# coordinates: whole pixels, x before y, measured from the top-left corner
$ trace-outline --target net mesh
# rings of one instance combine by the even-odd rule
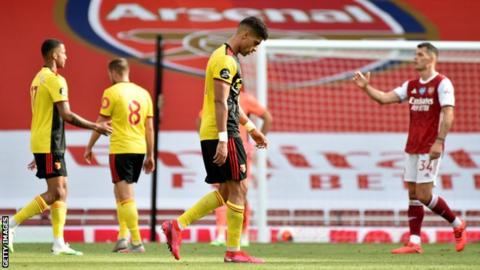
[[[275,50],[267,49],[268,83],[268,106],[275,120],[272,127],[272,131],[289,132],[405,132],[408,128],[408,107],[406,103],[387,106],[380,106],[371,100],[351,82],[352,73],[357,70],[372,72],[371,85],[384,91],[389,91],[401,85],[405,80],[414,79],[417,75],[411,63],[414,56],[414,50],[323,49],[275,48]],[[450,78],[456,90],[455,124],[452,132],[480,132],[480,95],[475,94],[480,87],[480,82],[477,78],[480,67],[480,51],[441,51],[437,71]],[[256,93],[256,80],[255,57],[241,58],[245,89]]]
[[[356,165],[346,169],[341,166],[346,160],[334,159],[345,153],[356,153],[360,146],[356,142],[363,138],[364,133],[407,134],[409,122],[409,111],[407,102],[383,106],[374,102],[361,90],[357,88],[351,79],[354,71],[371,72],[371,85],[383,91],[389,91],[418,76],[412,64],[415,50],[391,49],[334,49],[279,47],[267,49],[267,105],[274,119],[272,128],[277,144],[285,148],[269,150],[268,165],[269,188],[267,197],[258,196],[258,200],[289,201],[288,205],[282,209],[268,209],[268,226],[408,226],[407,213],[402,210],[406,203],[396,183],[402,182],[402,168],[384,168],[375,160],[362,156]],[[466,133],[472,141],[480,129],[480,102],[478,72],[480,68],[480,50],[441,50],[437,70],[451,80],[455,88],[455,122],[450,132]],[[243,83],[246,90],[257,94],[257,57],[241,58]],[[324,147],[316,146],[317,139],[308,136],[329,137],[321,142],[332,142],[339,133],[347,145],[325,147],[334,151],[327,158],[330,163],[324,163],[318,156]],[[382,187],[378,190],[362,187],[363,180],[369,182],[367,174],[378,176]],[[378,158],[390,162],[391,153],[391,146],[380,149],[373,147],[369,154],[379,151]],[[285,190],[277,189],[278,183],[295,183],[295,189],[303,191],[293,195]],[[436,216],[431,221],[425,222],[426,226],[445,226],[445,222]],[[329,241],[351,241],[341,231]],[[450,164],[448,168],[462,175],[462,179],[470,179],[470,175],[463,175],[463,171]],[[468,202],[474,202],[474,197],[470,195],[463,198]],[[288,160],[288,164],[279,162],[281,154]],[[440,176],[440,189],[444,188],[444,176]],[[310,240],[316,236],[313,232],[303,238]],[[293,140],[290,133],[302,135]],[[283,137],[282,131],[289,133],[288,138]],[[307,230],[295,228],[298,234]],[[253,169],[253,180],[258,176]],[[309,182],[310,187],[305,187],[304,182]],[[349,156],[350,162],[356,158]],[[454,207],[463,208],[457,203]],[[396,137],[399,145],[403,143]],[[378,200],[384,202],[379,206]],[[256,202],[250,204],[255,208]],[[290,142],[303,141],[296,144]]]

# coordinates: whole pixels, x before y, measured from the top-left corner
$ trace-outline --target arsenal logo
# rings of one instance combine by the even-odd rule
[[[231,36],[242,19],[248,16],[257,16],[262,18],[268,26],[271,38],[310,39],[406,39],[410,36],[418,40],[433,40],[438,39],[436,30],[428,28],[428,24],[418,20],[411,11],[398,1],[341,0],[333,1],[268,1],[246,0],[235,2],[226,0],[208,1],[170,1],[164,0],[154,1],[146,0],[128,1],[106,0],[71,0],[58,2],[57,10],[64,10],[66,13],[56,12],[57,21],[67,29],[66,33],[75,35],[95,47],[123,57],[134,57],[153,65],[155,57],[155,41],[157,35],[163,35],[165,54],[164,67],[195,75],[204,75],[204,68],[211,52]],[[361,66],[352,68],[361,69]],[[361,63],[367,65],[372,63]]]

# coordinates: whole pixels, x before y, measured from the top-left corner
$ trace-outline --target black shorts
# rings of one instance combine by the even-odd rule
[[[109,156],[110,172],[111,170],[112,182],[115,183],[124,180],[128,183],[134,183],[138,182],[138,179],[143,166],[144,154],[110,154]]]
[[[36,161],[37,171],[36,176],[41,179],[47,179],[55,177],[62,176],[67,177],[67,171],[65,162],[64,157],[64,153],[34,153],[35,163]]]
[[[221,167],[213,163],[213,157],[215,156],[218,140],[205,140],[201,141],[202,156],[207,174],[205,181],[210,184],[217,183],[223,183],[229,180],[241,181],[247,177],[247,170],[246,153],[240,137],[230,137],[227,144],[228,150],[228,155],[225,163]]]

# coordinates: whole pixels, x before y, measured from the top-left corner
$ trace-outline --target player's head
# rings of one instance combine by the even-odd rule
[[[66,60],[67,59],[66,50],[64,44],[60,40],[54,39],[46,39],[42,44],[41,48],[41,52],[45,62],[51,62],[51,61],[55,62],[57,68],[62,68],[65,66]]]
[[[268,39],[268,30],[264,22],[259,18],[252,16],[243,19],[239,24],[236,34],[240,36],[240,40],[239,53],[245,56],[251,53],[255,52],[257,46],[264,40]]]
[[[417,45],[416,53],[414,58],[415,68],[418,71],[422,71],[430,68],[434,68],[439,54],[438,50],[435,46],[428,42],[424,42]]]
[[[110,80],[114,83],[116,83],[120,81],[124,81],[127,77],[128,80],[129,71],[129,67],[128,62],[125,58],[116,58],[109,62],[108,68]]]

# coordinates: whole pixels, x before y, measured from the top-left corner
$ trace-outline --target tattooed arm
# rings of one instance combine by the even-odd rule
[[[71,111],[69,105],[68,101],[63,101],[55,103],[56,107],[64,121],[65,121],[75,126],[83,128],[88,129],[94,130],[101,134],[106,135],[111,134],[112,130],[109,122],[97,123],[89,121],[85,119]]]

